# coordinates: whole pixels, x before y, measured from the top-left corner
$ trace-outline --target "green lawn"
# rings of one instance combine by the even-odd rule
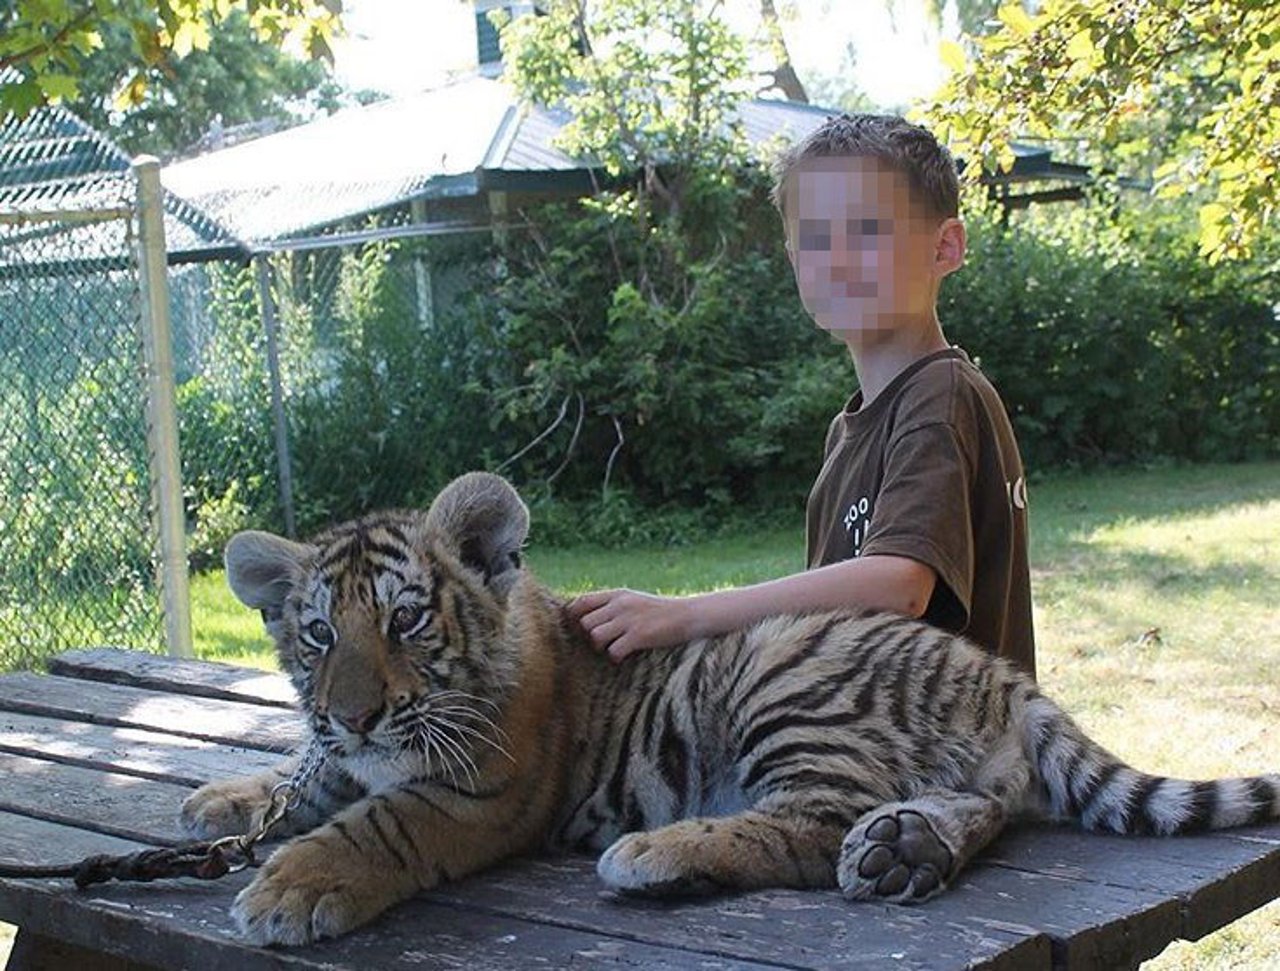
[[[1105,745],[1144,769],[1193,777],[1253,773],[1280,767],[1280,491],[1280,462],[1058,476],[1031,488],[1033,584],[1041,682]],[[804,558],[800,510],[780,514],[778,528],[683,548],[612,551],[530,548],[529,561],[545,583],[567,594],[606,585],[682,593],[763,579],[800,569]],[[1280,905],[1272,905],[1199,943],[1175,945],[1148,966],[1162,970],[1280,967]],[[193,591],[197,649],[201,656],[271,667],[272,663],[257,616],[234,603],[217,574],[197,579]]]

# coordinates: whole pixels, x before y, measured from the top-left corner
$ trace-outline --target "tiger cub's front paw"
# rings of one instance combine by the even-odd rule
[[[334,858],[313,841],[285,845],[267,862],[252,883],[237,895],[231,909],[231,915],[244,941],[259,945],[303,945],[322,938],[338,936],[372,919],[395,902],[366,874],[336,871]]]
[[[185,800],[180,811],[180,821],[186,832],[199,839],[211,839],[250,832],[263,817],[266,807],[266,796],[261,786],[248,779],[235,779],[206,784]]]
[[[657,831],[631,833],[621,837],[604,852],[597,862],[597,874],[609,886],[624,893],[647,896],[704,894],[714,890],[720,885],[709,874],[701,871],[696,863],[695,845],[682,842],[681,823],[676,823]]]

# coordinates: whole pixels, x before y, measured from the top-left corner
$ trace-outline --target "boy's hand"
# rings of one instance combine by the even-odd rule
[[[580,623],[597,649],[606,649],[611,660],[616,663],[632,652],[675,645],[691,640],[690,600],[683,598],[670,598],[621,589],[594,592],[582,595],[568,604],[567,609],[570,615]]]

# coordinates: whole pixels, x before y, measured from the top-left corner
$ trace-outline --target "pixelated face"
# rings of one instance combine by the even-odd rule
[[[927,216],[910,202],[907,177],[870,158],[822,158],[809,160],[789,177],[785,197],[786,246],[794,269],[801,300],[817,324],[842,341],[859,340],[868,335],[896,330],[905,324],[929,317],[933,311],[936,246],[941,219]]]

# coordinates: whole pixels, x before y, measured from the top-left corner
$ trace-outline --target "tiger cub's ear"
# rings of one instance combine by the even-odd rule
[[[437,497],[428,511],[426,527],[441,536],[466,567],[482,575],[487,585],[504,597],[516,580],[521,562],[520,551],[528,533],[529,517],[527,509],[513,487],[499,475],[474,471],[455,479]]]
[[[227,582],[235,596],[247,606],[261,610],[268,625],[279,618],[284,601],[295,581],[301,576],[306,564],[317,552],[316,548],[261,531],[247,531],[236,534],[228,543],[224,553]]]

